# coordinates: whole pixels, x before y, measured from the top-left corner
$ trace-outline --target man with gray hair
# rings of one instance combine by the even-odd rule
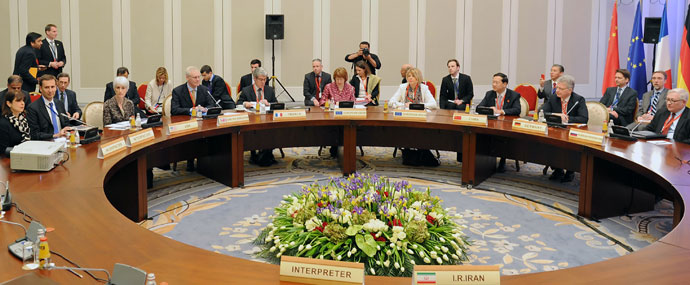
[[[260,104],[267,106],[271,103],[276,103],[277,101],[274,90],[272,87],[266,84],[268,78],[268,74],[264,68],[258,66],[252,73],[254,80],[254,84],[246,87],[242,89],[241,94],[238,100],[237,104],[242,104],[246,108],[258,108],[257,105]]]
[[[686,107],[689,95],[687,90],[680,88],[676,88],[667,92],[666,101],[666,108],[659,110],[651,122],[646,128],[646,130],[655,132],[664,135],[668,138],[680,142],[690,144],[690,108]]]
[[[201,84],[201,75],[199,69],[193,66],[186,67],[186,82],[174,88],[172,92],[171,109],[171,115],[191,115],[194,107],[201,106],[201,111],[206,112],[208,108],[216,106],[207,88]]]
[[[305,98],[304,102],[306,106],[319,106],[319,102],[323,90],[326,85],[332,82],[331,75],[328,73],[322,71],[323,67],[321,60],[317,58],[317,59],[312,60],[312,67],[313,71],[309,73],[305,74],[303,85],[303,94]]]
[[[28,107],[29,104],[31,104],[31,100],[30,95],[27,91],[21,89],[23,82],[22,78],[18,75],[10,75],[7,80],[7,88],[1,91],[0,92],[0,102],[4,102],[4,99],[8,91],[11,90],[18,92],[22,92],[24,93],[24,97],[25,107]]]
[[[586,124],[588,121],[588,113],[585,98],[573,92],[575,81],[573,77],[569,75],[561,75],[556,81],[556,89],[555,94],[551,94],[548,99],[544,104],[543,109],[544,113],[551,113],[560,115],[563,123],[577,123]],[[574,178],[574,174],[572,170],[567,170],[564,175],[563,170],[556,168],[549,179],[552,180],[559,180],[563,183],[572,181]]]

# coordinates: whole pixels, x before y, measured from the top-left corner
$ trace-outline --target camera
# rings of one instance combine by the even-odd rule
[[[369,56],[370,54],[369,48],[366,48],[362,49],[363,56]]]

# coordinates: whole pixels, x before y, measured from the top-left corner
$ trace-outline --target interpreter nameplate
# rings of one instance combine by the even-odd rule
[[[451,284],[456,285],[466,284],[479,285],[496,285],[500,284],[500,275],[498,266],[484,266],[462,265],[416,265],[414,268],[413,280],[412,284],[432,284],[447,285]]]
[[[544,123],[542,123],[530,121],[519,119],[517,119],[512,121],[512,129],[514,130],[530,132],[538,133],[548,135],[548,125]]]
[[[185,121],[172,124],[169,124],[166,130],[168,135],[195,130],[199,129],[198,128],[199,123],[196,119],[192,119],[192,120]]]
[[[488,124],[488,119],[486,115],[469,114],[465,113],[455,112],[453,115],[453,122],[455,123],[473,125],[478,125],[487,126]]]
[[[219,126],[230,125],[249,121],[249,117],[247,113],[237,113],[233,114],[220,116],[217,119],[217,126]]]
[[[148,128],[131,134],[126,137],[126,144],[129,148],[130,147],[138,145],[147,141],[153,140],[155,138],[153,130],[150,128]]]
[[[585,143],[592,144],[602,145],[604,140],[605,135],[604,133],[594,132],[572,128],[571,128],[568,136],[569,140],[579,142]]]
[[[102,159],[103,159],[121,151],[125,150],[127,147],[127,145],[124,138],[120,136],[120,138],[114,140],[106,143],[103,143],[99,145],[97,158]]]
[[[367,109],[360,109],[346,108],[342,108],[334,111],[334,117],[337,118],[366,118],[367,116]]]
[[[408,120],[425,121],[427,117],[427,112],[424,110],[396,110],[394,111],[393,112],[393,116],[395,120]]]
[[[273,111],[273,120],[277,121],[284,120],[306,119],[306,110],[302,109],[298,110],[279,110]]]
[[[326,260],[307,258],[288,256],[282,256],[280,264],[280,280],[284,281],[308,284],[364,284],[364,264],[360,263]]]

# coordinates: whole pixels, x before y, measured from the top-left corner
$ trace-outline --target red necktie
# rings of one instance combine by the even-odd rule
[[[564,114],[567,114],[567,102],[564,100],[563,99],[561,105],[562,109],[562,113]]]
[[[316,82],[316,90],[315,97],[318,101],[320,98],[320,84],[321,82],[320,75],[316,75],[315,84]]]

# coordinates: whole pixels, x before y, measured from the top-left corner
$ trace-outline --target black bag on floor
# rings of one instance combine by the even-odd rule
[[[272,152],[274,150],[270,149],[265,149],[267,150],[260,150],[256,153],[252,153],[252,155],[250,158],[250,162],[251,162],[259,166],[264,167],[269,166],[277,162]]]
[[[440,161],[434,156],[430,150],[426,149],[402,149],[403,165],[414,166],[429,166],[434,167],[440,165]]]

